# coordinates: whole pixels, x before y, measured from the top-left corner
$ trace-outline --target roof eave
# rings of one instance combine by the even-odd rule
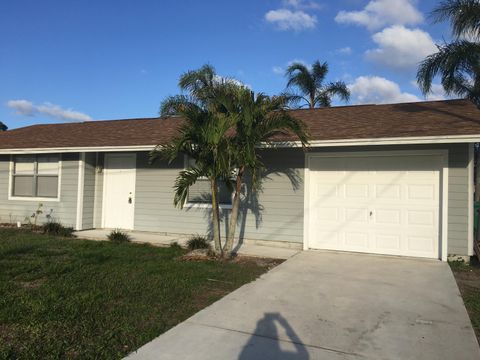
[[[440,144],[457,143],[471,143],[480,142],[480,133],[473,135],[455,135],[435,136],[413,137],[368,138],[362,139],[315,140],[309,142],[310,147],[330,147],[353,146],[380,145]],[[41,148],[24,148],[0,149],[0,154],[20,154],[43,153],[65,153],[88,152],[117,152],[140,151],[151,151],[157,146],[153,145],[134,145],[132,146],[111,146],[89,147],[63,147]],[[276,141],[274,142],[265,142],[259,147],[266,148],[297,148],[302,146],[301,141]]]

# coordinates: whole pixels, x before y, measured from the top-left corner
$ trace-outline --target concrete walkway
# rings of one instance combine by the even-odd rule
[[[300,250],[287,247],[260,245],[249,243],[238,246],[238,253],[242,255],[280,259],[287,259],[298,253]],[[168,246],[173,243],[176,242],[183,246],[185,245],[189,237],[185,235],[169,235],[151,232],[127,231],[127,232],[131,237],[131,242],[142,243],[147,243],[158,246]],[[78,231],[74,233],[78,238],[91,240],[106,241],[107,239],[107,235],[112,231],[107,229],[94,229],[88,230]]]
[[[480,350],[453,276],[447,264],[436,261],[312,251],[298,254],[252,283],[245,285],[147,344],[129,356],[128,360],[179,359],[215,360],[220,359],[256,360],[293,359],[300,360],[321,359],[480,359]]]

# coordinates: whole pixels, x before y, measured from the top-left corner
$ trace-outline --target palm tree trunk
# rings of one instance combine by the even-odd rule
[[[226,244],[225,242],[224,252],[228,253],[232,252],[235,235],[238,218],[240,203],[240,195],[243,178],[244,170],[244,166],[240,166],[239,170],[236,178],[235,191],[232,203],[232,208],[228,230]]]
[[[217,178],[211,178],[210,181],[211,185],[212,207],[212,214],[213,236],[214,242],[215,252],[223,257],[222,245],[221,247],[220,226],[219,208],[218,199],[218,193]]]
[[[310,101],[309,106],[311,109],[315,108],[315,94],[311,94],[310,97]]]

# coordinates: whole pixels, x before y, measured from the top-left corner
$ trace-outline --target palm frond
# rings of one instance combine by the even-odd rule
[[[467,35],[472,35],[477,37],[478,40],[480,33],[480,2],[477,0],[447,0],[442,2],[432,11],[431,16],[435,22],[449,21],[451,24],[453,34],[458,38]]]
[[[315,84],[315,80],[308,68],[308,67],[303,64],[299,63],[293,63],[288,67],[286,71],[287,83],[287,88],[290,88],[294,86],[298,87],[305,96],[308,96],[314,92],[316,87]]]
[[[336,82],[332,82],[326,86],[325,91],[331,96],[336,96],[340,97],[340,99],[346,102],[348,102],[350,98],[350,91],[344,81],[338,81]]]
[[[315,82],[316,88],[320,88],[323,86],[323,82],[329,70],[328,68],[328,64],[325,62],[321,64],[318,60],[312,65],[312,73]]]
[[[174,186],[174,205],[177,207],[182,208],[186,201],[188,197],[188,193],[189,189],[198,179],[204,175],[198,168],[194,167],[189,169],[181,170],[175,181]]]
[[[460,40],[442,46],[438,46],[439,51],[429,56],[421,62],[417,74],[417,81],[421,90],[425,94],[430,93],[433,80],[436,75],[440,75],[442,79],[442,84],[454,84],[456,79],[463,73],[471,74],[472,78],[478,77],[479,72],[480,52],[480,44],[473,43],[464,40]],[[449,87],[444,90],[450,91]]]

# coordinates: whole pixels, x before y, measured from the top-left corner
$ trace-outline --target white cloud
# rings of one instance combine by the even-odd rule
[[[444,100],[448,98],[448,97],[442,85],[440,84],[432,84],[431,89],[431,91],[426,97],[427,100]]]
[[[337,54],[348,55],[352,54],[352,48],[348,46],[346,47],[340,48],[335,51]]]
[[[296,0],[284,0],[283,3],[285,7],[291,7],[295,9],[321,9],[323,6],[314,1]]]
[[[271,10],[266,13],[265,16],[266,21],[276,26],[280,30],[286,31],[287,30],[301,31],[315,28],[317,23],[317,19],[315,15],[311,15],[301,10],[278,9],[276,10]]]
[[[7,102],[7,106],[15,110],[17,114],[32,117],[40,115],[44,115],[53,118],[66,121],[89,121],[93,119],[90,116],[84,113],[72,110],[73,109],[65,109],[57,105],[46,102],[40,105],[36,105],[29,101],[22,99],[17,100],[11,100]]]
[[[285,69],[280,66],[273,66],[272,69],[273,73],[277,75],[284,75],[285,71]]]
[[[372,39],[378,46],[378,48],[369,50],[365,53],[368,59],[386,66],[401,69],[409,68],[415,66],[427,56],[437,51],[437,48],[431,36],[425,31],[418,29],[408,29],[403,26],[397,25],[387,28],[373,35]]]
[[[362,11],[341,11],[336,15],[335,20],[336,22],[341,23],[361,25],[366,27],[370,30],[374,30],[389,25],[413,25],[421,23],[423,20],[423,16],[415,6],[416,0],[371,0]]]
[[[348,86],[351,92],[352,102],[356,104],[375,104],[396,103],[421,101],[416,95],[406,92],[402,92],[398,84],[382,77],[374,76],[361,76],[356,78],[354,82]]]
[[[272,69],[273,73],[277,75],[285,75],[286,68],[293,64],[295,63],[299,63],[305,66],[309,69],[311,69],[311,65],[307,64],[307,62],[301,59],[294,59],[289,61],[288,61],[285,66],[273,66]]]
[[[449,97],[446,93],[442,85],[434,83],[431,87],[431,92],[425,96],[425,99],[430,101],[439,100],[444,100],[449,98]],[[411,83],[414,87],[420,90],[418,84],[416,80],[412,80]]]

